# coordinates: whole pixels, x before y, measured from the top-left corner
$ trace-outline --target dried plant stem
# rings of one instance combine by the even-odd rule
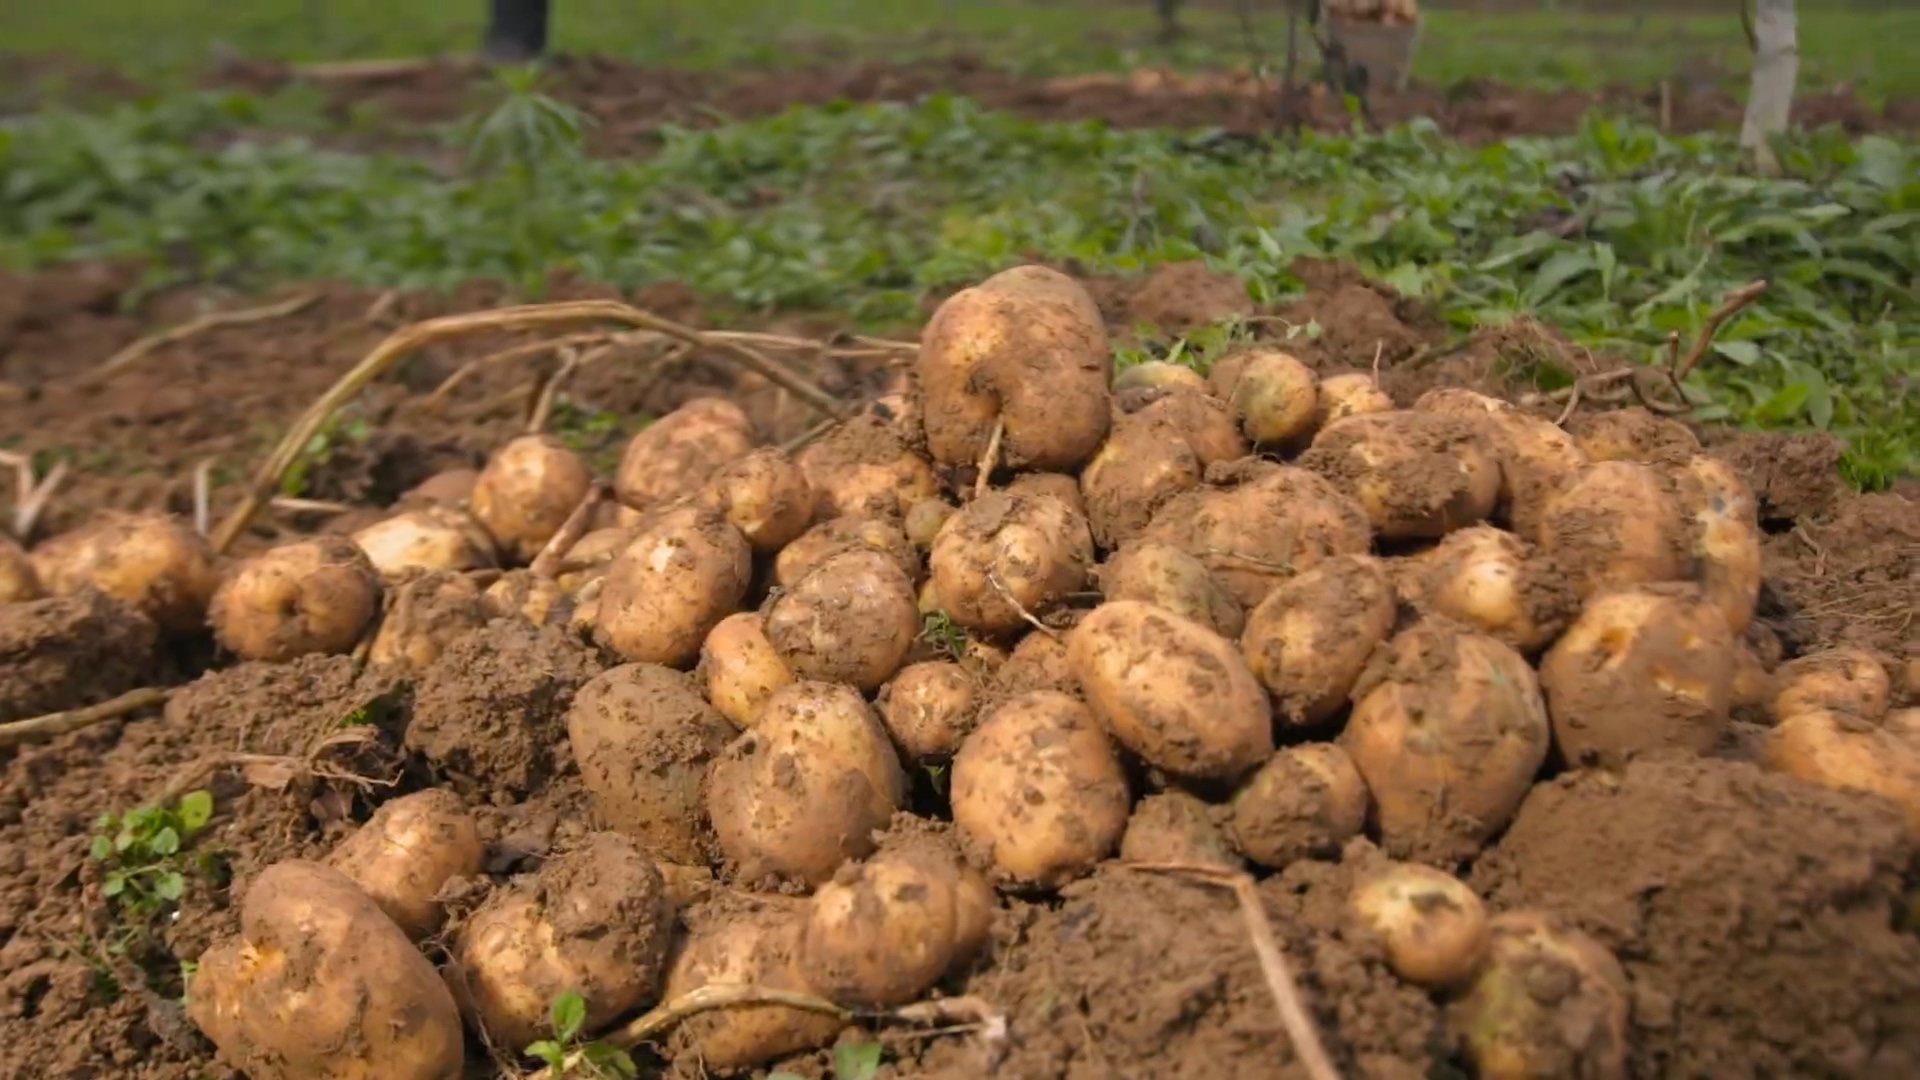
[[[991,473],[998,467],[1004,433],[1004,417],[997,417],[991,430],[988,442],[978,464],[978,473],[974,488],[974,499],[980,498],[989,490]]]
[[[108,377],[136,363],[153,352],[211,329],[266,321],[297,313],[321,299],[318,293],[305,293],[275,304],[240,310],[207,313],[181,324],[140,338],[120,350],[93,370],[89,377],[95,380]]]
[[[1570,386],[1534,401],[1564,402],[1564,407],[1555,423],[1564,426],[1584,400],[1616,405],[1633,398],[1649,411],[1664,415],[1680,415],[1692,411],[1694,403],[1685,393],[1683,381],[1706,355],[1720,329],[1736,314],[1752,303],[1768,289],[1768,281],[1756,280],[1728,293],[1710,314],[1684,357],[1680,353],[1678,332],[1670,333],[1667,342],[1667,363],[1663,368],[1653,369],[1639,365],[1626,365],[1579,378]],[[1640,379],[1651,370],[1656,371],[1669,388],[1675,400],[1665,401],[1652,395]]]
[[[140,688],[98,704],[0,724],[0,748],[7,748],[76,731],[127,715],[138,710],[164,704],[173,692],[168,688]]]
[[[194,524],[196,532],[203,537],[207,535],[211,527],[211,472],[215,465],[215,459],[209,458],[200,462],[196,467],[193,474],[193,496]]]
[[[582,364],[582,354],[574,348],[561,349],[561,363],[551,376],[542,381],[527,422],[526,429],[527,434],[539,434],[544,431],[549,421],[559,391]]]
[[[537,577],[550,579],[558,575],[566,557],[588,530],[594,511],[608,494],[605,485],[594,484],[558,530],[542,548],[530,565],[530,572]]]
[[[10,525],[13,535],[24,545],[59,485],[70,471],[66,460],[57,461],[45,478],[36,478],[31,456],[9,451],[0,451],[0,467],[11,467],[15,473],[15,504]]]

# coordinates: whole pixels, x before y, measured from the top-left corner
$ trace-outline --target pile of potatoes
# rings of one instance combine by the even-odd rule
[[[899,1006],[964,971],[986,947],[998,895],[1040,898],[1118,856],[1276,870],[1372,838],[1384,853],[1353,889],[1352,924],[1400,978],[1443,997],[1463,1058],[1483,1076],[1624,1075],[1629,987],[1616,959],[1545,911],[1492,914],[1455,874],[1503,829],[1543,769],[1615,769],[1638,755],[1722,750],[1737,713],[1770,719],[1763,757],[1783,773],[1896,801],[1920,832],[1920,717],[1891,705],[1887,670],[1856,649],[1776,663],[1755,626],[1761,539],[1752,492],[1715,457],[1650,451],[1603,416],[1575,435],[1509,404],[1461,389],[1436,390],[1401,410],[1364,373],[1319,374],[1282,350],[1249,346],[1200,371],[1158,362],[1116,372],[1100,311],[1076,281],[1041,267],[1016,267],[946,300],[927,326],[916,368],[900,391],[794,455],[760,445],[746,415],[720,399],[694,401],[633,437],[590,530],[539,575],[527,569],[596,484],[579,455],[543,435],[512,440],[475,475],[441,477],[358,534],[300,540],[220,568],[198,536],[165,518],[117,516],[24,554],[0,548],[0,600],[95,586],[178,631],[206,625],[234,656],[268,662],[371,645],[369,662],[419,669],[457,636],[498,617],[564,627],[601,648],[610,665],[572,700],[567,738],[602,831],[445,921],[448,883],[481,876],[486,854],[458,797],[433,789],[390,801],[325,864],[283,863],[250,883],[241,938],[209,952],[191,986],[192,1017],[233,1062],[262,1078],[458,1076],[466,1027],[509,1056],[541,1036],[553,996],[580,992],[594,1032],[660,999],[727,982],[806,991],[852,1008]],[[831,1015],[760,1004],[706,1014],[678,1028],[670,1048],[726,1072],[831,1042],[840,1025]],[[1683,426],[1660,420],[1662,439],[1693,441]],[[445,948],[438,974],[416,942]]]

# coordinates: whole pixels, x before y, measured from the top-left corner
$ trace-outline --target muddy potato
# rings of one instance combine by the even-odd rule
[[[1650,466],[1624,461],[1602,461],[1575,473],[1549,502],[1539,523],[1540,548],[1553,558],[1582,600],[1603,589],[1686,579],[1685,532],[1678,503],[1665,479]]]
[[[391,598],[366,657],[371,665],[413,672],[425,671],[453,641],[485,625],[491,616],[483,593],[470,577],[448,571],[413,575],[391,588]]]
[[[803,533],[813,520],[815,497],[804,471],[777,448],[760,448],[725,465],[707,481],[700,494],[701,505],[724,516],[758,553],[776,553]]]
[[[1115,850],[1125,830],[1131,805],[1128,785],[1118,755],[1093,713],[1081,702],[1060,692],[1042,690],[1025,693],[1001,702],[964,741],[950,771],[952,816],[963,850],[999,884],[1019,889],[1053,889],[1085,874]]]
[[[48,595],[65,596],[90,587],[147,615],[163,632],[186,633],[200,629],[206,622],[209,603],[219,581],[212,552],[205,540],[188,526],[168,516],[104,511],[83,527],[51,538],[34,547],[29,556],[34,577]]]
[[[957,508],[943,499],[937,497],[919,500],[909,509],[903,519],[903,531],[915,549],[923,553],[930,551],[939,532],[949,518],[958,512]]]
[[[771,603],[766,616],[764,633],[786,668],[799,678],[846,683],[868,692],[876,689],[900,669],[918,637],[922,622],[915,589],[893,560],[879,552],[855,548],[830,557]]]
[[[1489,526],[1474,526],[1451,533],[1425,557],[1411,579],[1417,607],[1465,623],[1531,656],[1555,640],[1578,610],[1578,600],[1555,565],[1517,536]]]
[[[590,834],[582,844],[546,861],[537,872],[496,890],[453,932],[451,984],[469,1020],[496,1046],[522,1047],[552,1035],[550,1012],[554,998],[570,991],[583,998],[587,1011],[581,1033],[592,1034],[660,992],[675,915],[658,868],[629,838],[610,831]]]
[[[584,684],[570,705],[566,717],[569,745],[599,817],[610,827],[636,840],[655,856],[675,863],[702,864],[712,856],[715,842],[706,811],[706,786],[709,768],[736,736],[735,730],[700,697],[689,675],[655,664],[626,664],[603,671]]]
[[[741,534],[717,514],[690,506],[667,511],[642,528],[608,567],[597,606],[594,633],[599,644],[627,660],[681,667],[694,661],[707,634],[720,620],[738,610],[751,580],[751,551]]]
[[[1318,433],[1299,464],[1322,475],[1360,502],[1374,531],[1384,539],[1432,539],[1487,518],[1497,505],[1502,474],[1493,450],[1471,422],[1417,411],[1355,415],[1327,426]]]
[[[587,581],[602,577],[614,558],[627,547],[636,533],[633,527],[611,527],[592,530],[580,538],[569,551],[563,564],[567,568],[553,579],[569,595],[577,594]]]
[[[1400,978],[1429,990],[1442,990],[1458,985],[1474,974],[1488,953],[1490,944],[1489,919],[1485,906],[1471,887],[1449,873],[1421,864],[1395,863],[1367,875],[1349,895],[1349,911],[1359,924],[1382,940],[1389,965]]]
[[[1232,642],[1203,625],[1144,602],[1108,601],[1086,616],[1068,637],[1068,662],[1094,712],[1118,742],[1153,765],[1175,775],[1194,779],[1233,779],[1253,769],[1274,752],[1269,700]]]
[[[1245,622],[1244,613],[1199,560],[1170,544],[1152,541],[1139,541],[1125,545],[1095,571],[1102,596],[1108,601],[1135,600],[1149,603],[1201,624],[1226,638],[1238,638]]]
[[[1891,697],[1890,677],[1874,652],[1855,646],[1842,646],[1802,656],[1781,665],[1774,673],[1774,690],[1768,712],[1778,722],[1807,711],[1829,710],[1871,721],[1879,719],[1888,708]]]
[[[376,903],[339,870],[297,859],[268,866],[249,882],[242,905],[240,937],[220,942],[202,954],[187,987],[187,1016],[220,1050],[222,1057],[254,1080],[458,1080],[464,1070],[464,1038],[457,1006],[433,966]]]
[[[886,731],[865,701],[849,686],[804,680],[780,689],[768,700],[754,729],[732,742],[710,769],[707,804],[719,845],[740,881],[751,883],[770,877],[795,879],[815,887],[829,880],[842,862],[874,851],[873,831],[884,827],[906,799],[906,779]]]
[[[1520,911],[1501,914],[1489,921],[1487,959],[1462,998],[1449,1007],[1448,1024],[1480,1080],[1535,1080],[1542,1077],[1577,1077],[1586,1080],[1626,1080],[1631,992],[1623,968],[1606,948],[1587,935],[1536,912]]]
[[[480,470],[468,468],[453,468],[436,473],[404,493],[399,501],[403,504],[438,504],[460,508],[469,502],[480,475]]]
[[[813,517],[825,521],[839,516],[901,518],[916,502],[939,495],[940,487],[929,462],[913,449],[891,423],[875,417],[856,417],[800,451],[796,459],[814,495]]]
[[[1750,487],[1732,466],[1720,459],[1698,454],[1689,460],[1679,476],[1681,505],[1689,518],[1695,579],[1720,610],[1734,636],[1743,635],[1750,624],[1758,602],[1762,576],[1762,537],[1756,501]]]
[[[1072,514],[1084,519],[1087,511],[1077,477],[1061,473],[1027,472],[1015,477],[1002,489],[1010,495],[1052,497],[1062,502]]]
[[[362,548],[377,571],[390,580],[412,571],[462,571],[492,567],[496,562],[492,538],[472,515],[460,509],[444,506],[431,506],[424,509],[406,511],[353,532],[351,539]]]
[[[1743,640],[1736,643],[1733,650],[1732,673],[1729,683],[1729,697],[1731,714],[1736,719],[1756,722],[1765,715],[1773,696],[1774,682],[1772,673],[1767,670],[1756,649],[1749,643]]]
[[[1413,404],[1414,411],[1454,417],[1472,423],[1481,433],[1501,464],[1500,506],[1517,534],[1529,540],[1537,540],[1540,517],[1552,496],[1569,477],[1591,463],[1572,436],[1555,424],[1525,412],[1508,402],[1461,388],[1443,388],[1427,392]]]
[[[43,595],[42,588],[30,558],[22,548],[8,537],[0,534],[0,604],[37,599]]]
[[[1367,787],[1350,757],[1337,744],[1309,743],[1281,749],[1240,787],[1230,802],[1229,834],[1237,850],[1260,865],[1278,870],[1303,859],[1332,856],[1365,828],[1370,803]]]
[[[747,985],[817,995],[804,974],[800,946],[807,908],[786,897],[738,895],[711,902],[687,913],[689,932],[677,952],[667,980],[665,998],[673,1001],[707,986]],[[701,1069],[724,1073],[753,1068],[790,1054],[828,1045],[845,1025],[837,1016],[779,1005],[752,1005],[707,1011],[689,1018],[673,1031],[668,1051],[677,1060],[697,1063]]]
[[[751,728],[770,695],[796,680],[767,637],[761,616],[754,612],[740,612],[723,619],[711,630],[702,646],[696,673],[705,691],[706,698],[720,714],[740,729]]]
[[[334,849],[327,862],[354,882],[410,937],[420,940],[438,929],[446,913],[435,897],[448,880],[481,874],[485,852],[475,822],[456,794],[437,787],[384,802],[368,822]]]
[[[1603,412],[1576,413],[1571,425],[1571,431],[1580,448],[1593,463],[1612,461],[1677,465],[1700,452],[1701,446],[1696,436],[1680,422],[1655,415],[1643,408],[1635,407]]]
[[[1114,377],[1112,387],[1115,393],[1138,388],[1179,390],[1183,389],[1209,393],[1211,388],[1206,378],[1190,367],[1163,361],[1146,361],[1119,370]]]
[[[1179,431],[1149,418],[1126,416],[1115,424],[1111,433],[1080,475],[1081,490],[1092,534],[1101,547],[1115,548],[1145,530],[1158,510],[1177,495],[1198,488],[1204,471],[1196,453]]]
[[[1368,555],[1334,555],[1277,587],[1249,615],[1239,643],[1249,669],[1272,696],[1276,718],[1294,726],[1311,727],[1332,719],[1345,705],[1371,655],[1392,631],[1396,615],[1394,589],[1380,561]]]
[[[827,559],[848,550],[862,549],[876,551],[889,557],[910,580],[917,582],[921,576],[921,563],[919,555],[899,524],[889,520],[874,518],[839,517],[816,525],[782,550],[775,559],[774,574],[776,584],[790,590]]]
[[[1920,749],[1903,730],[1891,730],[1882,724],[1831,708],[1811,707],[1784,718],[1768,734],[1763,753],[1766,764],[1778,771],[1828,788],[1874,793],[1895,805],[1906,817],[1910,833],[1920,839]]]
[[[1159,424],[1177,432],[1193,450],[1203,471],[1215,462],[1236,461],[1251,452],[1247,439],[1243,438],[1232,411],[1224,402],[1208,394],[1185,391],[1162,392],[1153,400],[1140,407],[1134,414],[1146,422]]]
[[[482,604],[488,619],[519,618],[537,627],[567,625],[573,615],[573,598],[556,580],[534,575],[530,570],[516,569],[505,573],[485,590],[482,596]]]
[[[744,457],[755,447],[751,422],[738,406],[719,398],[702,397],[691,400],[634,435],[625,448],[615,476],[614,491],[619,503],[643,512],[698,493],[724,467]]]
[[[974,724],[979,677],[953,661],[935,660],[912,664],[901,670],[880,692],[877,704],[885,728],[906,758],[917,763],[934,763],[950,759]]]
[[[1235,870],[1244,869],[1244,864],[1228,841],[1217,819],[1221,810],[1184,791],[1170,789],[1146,796],[1134,809],[1120,843],[1119,856],[1123,861],[1214,865]]]
[[[1015,644],[1006,661],[994,675],[1000,691],[1009,694],[1017,694],[1035,690],[1055,690],[1075,695],[1081,691],[1068,661],[1067,635],[1042,633],[1036,630],[1021,637]]]
[[[593,480],[580,456],[551,435],[525,435],[512,440],[493,454],[477,481],[470,502],[471,512],[492,538],[503,560],[525,564],[533,560],[586,496]]]
[[[1211,379],[1216,393],[1230,406],[1246,436],[1257,446],[1291,446],[1305,441],[1313,432],[1319,394],[1318,381],[1310,368],[1289,353],[1268,349],[1259,349],[1223,359],[1213,370]]]
[[[968,504],[942,528],[930,555],[930,571],[944,609],[956,625],[988,635],[1003,634],[1026,625],[1026,618],[1042,613],[1084,587],[1093,558],[1093,543],[1087,524],[1058,499],[990,492]]]
[[[1320,380],[1317,392],[1314,425],[1315,430],[1350,416],[1392,411],[1395,407],[1391,397],[1381,390],[1373,377],[1367,373],[1352,372],[1329,376]]]
[[[882,850],[861,862],[847,864],[813,895],[802,930],[800,954],[807,982],[830,1000],[852,1007],[880,1008],[902,1005],[919,998],[941,978],[952,964],[959,932],[959,867],[934,844]]]
[[[382,582],[360,548],[343,536],[321,536],[276,547],[235,565],[214,595],[208,613],[219,642],[242,659],[283,662],[308,654],[343,654],[351,651],[381,609]]]
[[[1920,706],[1888,711],[1880,726],[1890,734],[1906,742],[1916,753],[1920,753]]]
[[[1372,794],[1383,847],[1394,857],[1439,862],[1469,858],[1511,818],[1546,758],[1550,741],[1550,724],[1534,672],[1512,647],[1448,621],[1427,619],[1399,634],[1367,667],[1354,691],[1355,706],[1340,740]]]

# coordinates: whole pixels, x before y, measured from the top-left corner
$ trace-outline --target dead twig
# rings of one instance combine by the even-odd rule
[[[535,577],[551,579],[557,576],[567,555],[587,531],[595,510],[607,495],[606,486],[595,483],[570,514],[561,527],[542,548],[530,565],[530,571]]]
[[[809,444],[828,433],[843,422],[839,419],[828,419],[819,422],[779,445],[778,449],[783,453],[789,455],[795,454]]]
[[[209,458],[200,462],[196,467],[193,474],[193,517],[195,529],[198,535],[205,537],[211,529],[211,473],[215,465],[215,459]]]
[[[576,348],[561,349],[561,365],[541,383],[526,425],[526,434],[541,434],[549,421],[559,390],[582,364],[582,355]]]
[[[342,503],[286,496],[272,498],[270,504],[272,508],[293,513],[304,513],[334,516],[352,512],[358,508]]]
[[[70,472],[69,462],[62,460],[57,462],[17,509],[15,524],[16,534],[24,544],[33,531],[59,485]]]
[[[1695,403],[1685,392],[1683,381],[1706,355],[1719,331],[1729,319],[1752,303],[1768,289],[1768,281],[1756,280],[1728,293],[1710,314],[1684,356],[1680,353],[1678,332],[1670,333],[1667,340],[1667,360],[1664,366],[1651,369],[1664,380],[1675,400],[1666,401],[1653,396],[1640,380],[1650,372],[1648,366],[1626,365],[1576,379],[1573,385],[1533,400],[1565,403],[1557,423],[1563,427],[1583,400],[1618,405],[1630,396],[1651,412],[1669,416],[1686,414],[1695,408]]]
[[[88,378],[96,380],[108,377],[132,365],[158,349],[177,343],[208,330],[229,326],[256,323],[295,314],[321,299],[319,293],[305,293],[275,304],[240,310],[207,313],[181,324],[140,338],[120,350],[93,370]]]
[[[1019,616],[1039,632],[1054,640],[1059,640],[1058,632],[1045,624],[1032,614],[1010,591],[1000,579],[996,571],[990,568],[987,575],[989,583],[1003,600],[1016,611]]]
[[[985,495],[989,489],[991,475],[999,463],[1005,424],[1003,417],[997,417],[991,430],[988,442],[978,464],[978,474],[975,482],[973,498],[977,499]]]
[[[140,688],[98,704],[0,724],[0,748],[8,748],[30,742],[54,737],[122,717],[139,710],[163,704],[172,695],[172,690],[161,688]]]

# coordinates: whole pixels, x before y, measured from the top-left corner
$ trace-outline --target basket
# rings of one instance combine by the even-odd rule
[[[1370,85],[1397,93],[1405,90],[1411,75],[1414,56],[1421,31],[1421,21],[1417,16],[1411,24],[1388,25],[1376,22],[1348,22],[1335,17],[1328,20],[1328,31],[1331,40],[1341,46],[1349,60],[1367,68]]]

